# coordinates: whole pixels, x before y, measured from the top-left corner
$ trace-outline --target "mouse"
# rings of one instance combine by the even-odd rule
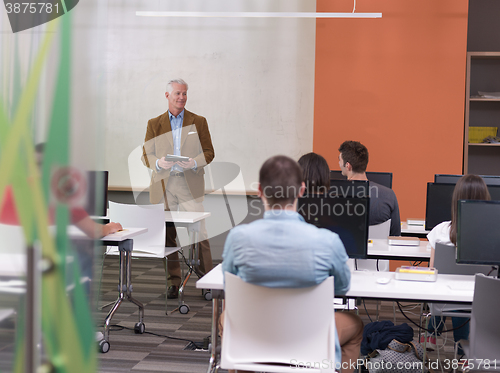
[[[390,278],[382,277],[381,278],[377,278],[376,281],[379,284],[388,284],[391,280]]]

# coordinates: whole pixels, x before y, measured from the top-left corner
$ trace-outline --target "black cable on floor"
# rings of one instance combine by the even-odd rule
[[[181,338],[158,334],[153,332],[146,331],[145,330],[143,334],[147,334],[151,335],[165,338],[174,340],[178,340],[188,342],[201,349],[205,346],[205,342],[196,342],[192,340],[188,339]],[[128,330],[135,331],[135,329],[117,324],[113,324],[109,326],[112,327],[117,328],[119,329],[111,329],[114,331],[119,331],[124,329]]]
[[[366,314],[370,321],[371,322],[373,322],[370,316],[369,315],[369,314],[366,307],[365,299],[362,299],[363,304]]]
[[[435,332],[435,329],[427,329],[420,325],[416,323],[407,316],[404,312],[399,302],[397,302],[398,306],[398,307],[400,311],[406,319],[419,328],[428,332],[433,333]],[[439,333],[445,333],[453,331],[461,328],[467,324],[468,324],[470,320],[469,318],[466,322],[458,327],[450,329],[445,329]]]

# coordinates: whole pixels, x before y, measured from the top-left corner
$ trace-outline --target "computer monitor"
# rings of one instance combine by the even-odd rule
[[[389,172],[366,172],[366,176],[368,180],[374,182],[392,189],[392,184],[393,174]],[[331,170],[330,173],[330,181],[335,180],[346,180],[346,177],[342,175],[341,171]]]
[[[369,224],[369,198],[332,197],[325,194],[320,195],[309,195],[298,199],[298,212],[302,215],[306,222],[310,223],[318,227],[327,229],[338,234],[343,243],[347,253],[350,258],[358,258],[362,259],[367,257],[368,230]]]
[[[435,174],[434,181],[436,183],[443,183],[456,184],[458,181],[463,175],[441,174]],[[479,175],[485,181],[486,185],[500,185],[500,176],[494,175]]]
[[[94,216],[107,216],[108,194],[108,171],[86,171],[87,179],[87,192],[85,198],[84,208],[89,215]]]
[[[427,183],[426,217],[425,218],[425,229],[430,230],[442,222],[451,220],[451,205],[452,197],[455,186],[455,184],[446,183]],[[488,185],[488,189],[492,200],[500,200],[500,185]]]
[[[500,231],[499,227],[500,217],[500,201],[460,200],[458,206],[457,239],[457,263],[483,264],[500,265]]]

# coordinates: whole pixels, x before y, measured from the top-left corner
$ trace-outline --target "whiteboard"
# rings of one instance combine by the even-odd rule
[[[113,0],[108,2],[108,21],[105,81],[106,100],[105,149],[105,166],[110,172],[109,187],[127,188],[137,184],[149,186],[148,173],[129,171],[129,156],[143,143],[148,120],[167,111],[167,102],[164,95],[167,81],[173,78],[183,78],[189,85],[186,109],[207,118],[216,155],[214,161],[233,162],[241,167],[245,190],[255,189],[259,168],[268,157],[282,153],[297,160],[302,154],[312,151],[314,90],[315,19],[193,18],[137,17],[135,11],[201,11],[315,11],[315,2],[291,1],[249,1],[242,0],[216,1],[128,2]]]

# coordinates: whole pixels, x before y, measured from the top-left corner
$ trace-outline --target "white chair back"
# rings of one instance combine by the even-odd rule
[[[472,310],[469,340],[470,351],[467,355],[467,359],[489,359],[491,363],[491,368],[493,368],[493,361],[500,361],[500,324],[499,320],[500,296],[500,279],[480,275],[476,275]],[[500,367],[496,364],[497,371]]]
[[[392,219],[391,219],[379,224],[369,226],[368,237],[370,239],[385,239],[389,236],[391,223]]]
[[[474,275],[478,273],[487,274],[491,271],[492,266],[484,265],[456,264],[456,248],[452,245],[447,245],[440,243],[436,243],[434,258],[434,266],[438,271],[439,274],[451,274]],[[435,316],[470,317],[470,312],[472,308],[472,305],[462,305],[458,306],[455,304],[430,303],[429,305],[431,314]]]
[[[358,270],[389,272],[389,260],[385,260],[365,259],[359,259],[356,261]],[[374,225],[370,225],[368,235],[369,239],[387,239],[390,231],[391,219],[390,219],[380,224]]]
[[[225,369],[250,370],[272,372],[292,372],[297,370],[298,366],[293,366],[293,362],[330,362],[324,366],[309,370],[313,372],[335,372],[335,322],[332,304],[334,291],[333,277],[329,277],[322,284],[305,288],[270,288],[246,283],[238,277],[229,273],[225,273],[225,314],[222,344],[221,367]]]
[[[133,249],[132,256],[153,257],[165,257],[165,213],[163,204],[147,205],[123,204],[109,201],[109,218],[111,221],[118,222],[126,229],[127,227],[134,228],[148,228],[148,232],[134,237]],[[118,253],[117,247],[109,247],[107,254],[113,255]]]

